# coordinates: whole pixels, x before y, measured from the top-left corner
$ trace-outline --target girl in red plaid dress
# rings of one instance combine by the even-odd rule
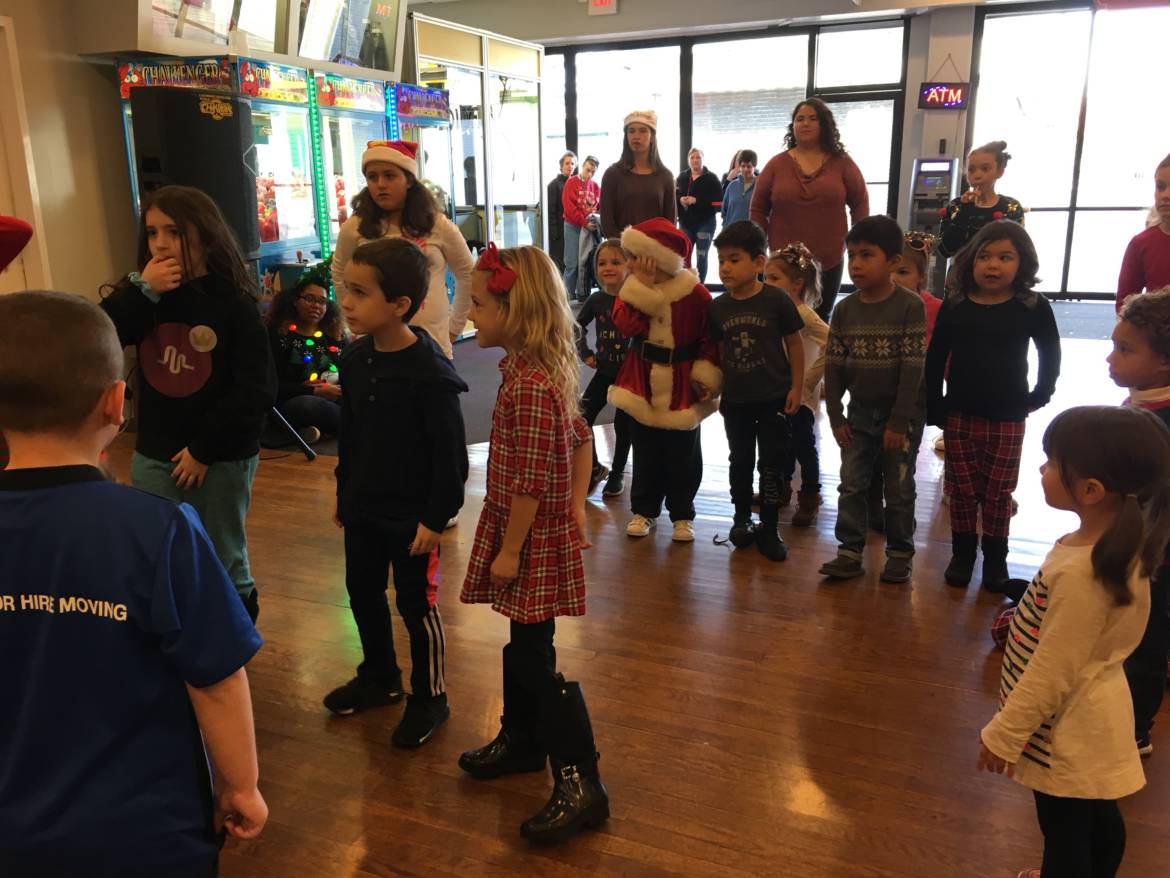
[[[592,433],[577,412],[578,374],[572,316],[556,267],[547,255],[532,246],[499,251],[490,244],[473,273],[472,314],[480,347],[503,347],[507,352],[500,364],[502,379],[493,416],[485,499],[460,600],[467,603],[487,603],[510,620],[510,641],[503,649],[503,713],[500,732],[491,743],[461,755],[459,766],[474,778],[489,779],[512,773],[541,771],[549,758],[555,787],[547,804],[521,826],[521,835],[533,841],[564,841],[586,826],[597,827],[609,817],[608,796],[598,774],[596,750],[588,714],[579,685],[557,673],[553,641],[556,617],[584,614],[585,582],[580,550],[590,547],[584,529],[584,504],[592,466]]]
[[[965,587],[972,576],[978,542],[977,528],[981,522],[983,558],[982,587],[1001,594],[1008,584],[1007,554],[1013,492],[1017,484],[1027,415],[1050,402],[1060,368],[1060,339],[1053,311],[1045,298],[1033,290],[1037,282],[1038,259],[1034,245],[1024,228],[1011,220],[996,220],[982,227],[956,257],[952,271],[957,285],[940,308],[927,352],[926,375],[928,423],[944,428],[947,484],[949,488],[953,554],[944,576],[949,585]],[[1028,354],[1033,343],[1038,351],[1038,381],[1033,389],[1028,384]]]

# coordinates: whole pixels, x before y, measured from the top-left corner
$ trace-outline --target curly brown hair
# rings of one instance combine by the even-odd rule
[[[1152,292],[1131,295],[1125,299],[1119,313],[1120,319],[1127,321],[1143,332],[1152,350],[1163,359],[1170,361],[1170,286]]]
[[[787,149],[793,149],[796,144],[793,126],[794,121],[801,108],[807,106],[812,107],[817,116],[820,126],[820,146],[827,154],[835,156],[843,155],[846,151],[840,139],[839,131],[833,113],[825,102],[818,98],[807,98],[799,103],[793,110],[791,119],[785,137],[785,145]]]

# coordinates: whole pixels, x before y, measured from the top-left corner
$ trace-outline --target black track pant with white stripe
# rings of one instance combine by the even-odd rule
[[[345,528],[346,585],[363,650],[363,660],[358,667],[358,678],[393,690],[400,685],[401,675],[395,654],[387,595],[388,578],[392,568],[397,608],[409,634],[411,658],[411,693],[420,699],[444,694],[445,637],[437,600],[439,549],[426,555],[412,556],[408,552],[416,530],[348,523]]]

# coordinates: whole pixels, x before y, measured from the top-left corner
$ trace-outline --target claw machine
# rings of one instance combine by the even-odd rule
[[[313,150],[311,135],[309,75],[307,70],[259,60],[238,59],[236,72],[239,91],[252,99],[252,119],[256,169],[256,205],[260,237],[260,272],[269,277],[282,266],[303,263],[321,254],[314,193]]]
[[[341,225],[349,218],[351,201],[365,185],[361,167],[361,157],[370,140],[387,140],[386,87],[384,82],[343,77],[331,73],[315,72],[315,99],[319,129],[317,140],[319,148],[321,177],[318,183],[318,197],[321,201],[324,224],[319,230],[321,243],[326,253],[331,252]]]
[[[402,83],[389,85],[387,108],[388,125],[391,139],[400,139],[418,143],[420,148],[418,155],[421,179],[434,195],[448,217],[455,221],[455,207],[451,196],[455,183],[454,158],[452,138],[452,117],[448,93],[443,90]]]

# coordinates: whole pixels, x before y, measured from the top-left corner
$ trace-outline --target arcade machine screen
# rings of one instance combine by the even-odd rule
[[[321,118],[325,180],[329,199],[330,221],[330,240],[336,240],[341,225],[350,216],[352,200],[365,185],[361,167],[361,157],[369,141],[385,139],[384,119],[374,117],[340,116],[323,114]]]
[[[313,237],[316,233],[311,168],[312,159],[307,110],[257,105],[253,109],[253,122],[257,160],[257,206],[262,243]]]

